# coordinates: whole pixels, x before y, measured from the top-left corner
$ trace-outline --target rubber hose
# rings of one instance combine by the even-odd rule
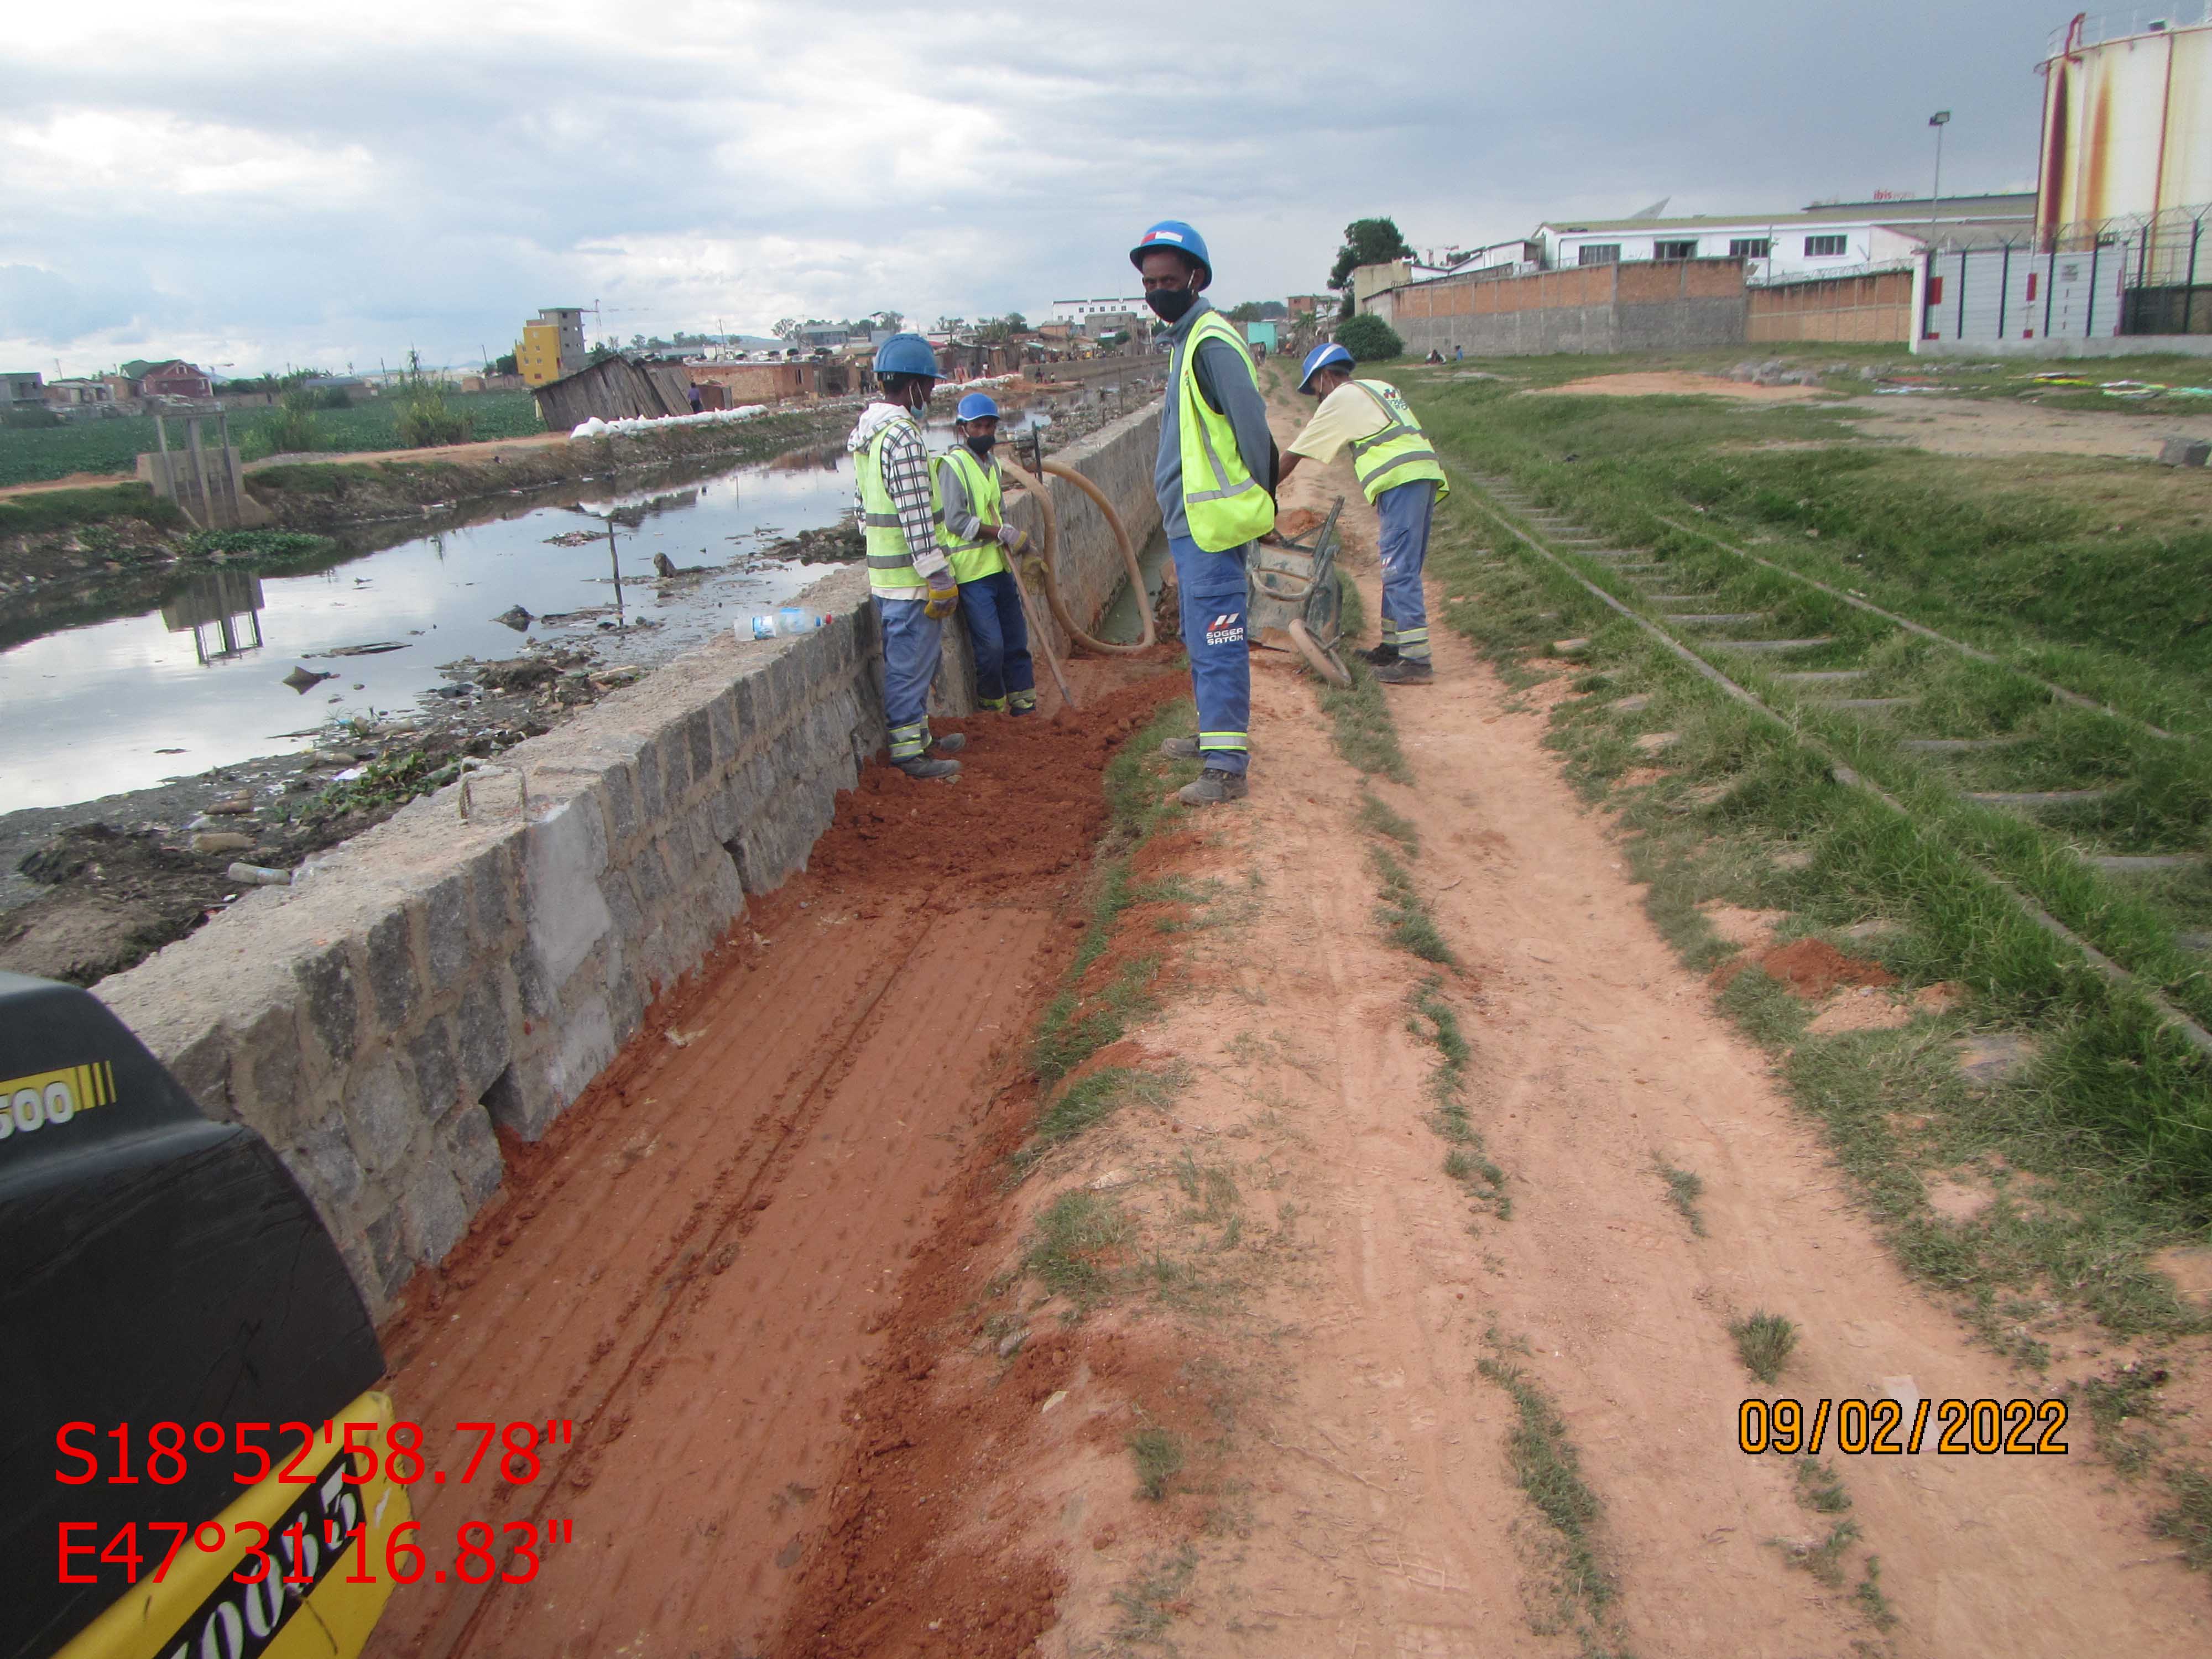
[[[1048,460],[1042,465],[1046,473],[1073,481],[1102,509],[1121,550],[1134,591],[1139,597],[1139,607],[1142,623],[1142,639],[1135,644],[1121,644],[1097,639],[1077,624],[1060,589],[1055,568],[1058,533],[1056,512],[1049,492],[1037,479],[1010,459],[1000,456],[1000,467],[1036,501],[1044,520],[1044,547],[1041,562],[1047,599],[1052,615],[1073,644],[1095,654],[1133,654],[1158,643],[1136,552],[1115,510],[1091,482],[1065,465]]]

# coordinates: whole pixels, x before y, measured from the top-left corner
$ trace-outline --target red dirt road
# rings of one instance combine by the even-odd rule
[[[568,1520],[574,1529],[527,1587],[419,1583],[398,1591],[371,1649],[379,1655],[753,1652],[773,1625],[817,1497],[854,1425],[840,1418],[893,1310],[908,1257],[944,1224],[935,1212],[1075,936],[1060,915],[1105,817],[1098,775],[1112,744],[1176,687],[1158,677],[1107,694],[1063,721],[978,722],[967,777],[951,788],[876,770],[848,797],[806,873],[760,902],[696,980],[660,1000],[640,1035],[538,1147],[510,1147],[509,1187],[439,1274],[419,1281],[386,1337],[403,1415],[428,1425],[429,1467],[455,1476],[413,1489],[432,1567],[451,1567],[454,1529],[468,1520]],[[574,1421],[574,1439],[527,1485],[457,1481],[472,1442],[450,1425],[479,1419]]]

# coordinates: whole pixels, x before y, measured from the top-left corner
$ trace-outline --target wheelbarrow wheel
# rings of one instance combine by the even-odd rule
[[[1293,619],[1287,623],[1285,630],[1297,651],[1309,667],[1328,682],[1340,688],[1349,688],[1352,683],[1350,672],[1335,649],[1323,647],[1303,619]]]

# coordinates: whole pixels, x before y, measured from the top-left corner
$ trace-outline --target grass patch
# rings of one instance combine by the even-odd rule
[[[1054,1294],[1066,1296],[1079,1307],[1086,1307],[1103,1298],[1109,1288],[1109,1262],[1132,1236],[1133,1224],[1124,1209],[1109,1199],[1086,1190],[1065,1192],[1038,1216],[1033,1240],[1024,1258],[1024,1267]]]
[[[1187,1545],[1175,1554],[1149,1558],[1139,1578],[1111,1593],[1110,1602],[1120,1613],[1119,1620],[1109,1633],[1109,1639],[1122,1650],[1134,1644],[1164,1647],[1164,1636],[1186,1595],[1198,1561],[1196,1551]]]
[[[2158,1515],[2154,1524],[2160,1535],[2178,1542],[2189,1565],[2201,1571],[2212,1571],[2212,1474],[2200,1468],[2187,1467],[2167,1470],[2166,1479],[2177,1501],[2173,1506]]]
[[[1669,1200],[1685,1219],[1695,1237],[1705,1237],[1706,1231],[1697,1202],[1705,1189],[1702,1179],[1693,1172],[1672,1167],[1662,1159],[1656,1166],[1656,1172],[1666,1184]]]
[[[1830,1589],[1839,1589],[1844,1583],[1843,1557],[1860,1535],[1856,1522],[1846,1520],[1834,1523],[1826,1539],[1819,1541],[1792,1542],[1788,1540],[1772,1540],[1784,1551],[1786,1561],[1809,1572],[1819,1582]]]
[[[132,518],[161,527],[181,527],[186,521],[174,504],[155,495],[149,486],[133,483],[103,488],[49,490],[0,501],[0,538],[40,533]],[[0,483],[21,482],[1,477]]]
[[[1796,1497],[1801,1506],[1818,1513],[1839,1514],[1851,1508],[1850,1499],[1839,1478],[1829,1466],[1819,1459],[1808,1456],[1799,1461],[1794,1468]]]
[[[1382,901],[1376,915],[1391,945],[1437,965],[1457,966],[1456,958],[1436,924],[1432,913],[1415,890],[1407,870],[1387,850],[1378,846],[1370,848],[1382,886]]]
[[[1877,1629],[1887,1631],[1898,1622],[1880,1586],[1880,1559],[1869,1554],[1863,1565],[1862,1579],[1852,1593],[1863,1613]]]
[[[1166,1496],[1170,1481],[1182,1468],[1187,1459],[1179,1437],[1166,1430],[1153,1425],[1130,1434],[1127,1442],[1138,1476],[1138,1495],[1153,1502],[1162,1502]]]
[[[1152,988],[1161,963],[1158,956],[1148,956],[1128,962],[1103,990],[1086,999],[1073,985],[1062,989],[1046,1007],[1030,1045],[1030,1059],[1032,1069],[1043,1085],[1049,1088],[1073,1072],[1094,1054],[1121,1039],[1131,1024],[1152,1013],[1158,1005]]]
[[[1762,1382],[1771,1386],[1778,1381],[1782,1367],[1799,1340],[1796,1326],[1786,1317],[1760,1311],[1730,1322],[1729,1328],[1743,1364]]]
[[[1334,744],[1342,758],[1361,772],[1382,775],[1409,787],[1415,780],[1404,755],[1382,685],[1364,659],[1354,654],[1346,659],[1353,683],[1348,689],[1322,684],[1319,705],[1332,721]]]
[[[1358,823],[1361,829],[1389,838],[1397,842],[1409,856],[1418,856],[1420,848],[1418,829],[1411,819],[1400,813],[1363,786]]]
[[[1567,1437],[1565,1424],[1539,1386],[1524,1371],[1495,1354],[1478,1361],[1479,1374],[1504,1390],[1515,1404],[1516,1419],[1507,1436],[1508,1460],[1522,1490],[1555,1532],[1563,1547],[1562,1593],[1594,1613],[1602,1611],[1613,1598],[1616,1587],[1596,1558],[1592,1534],[1601,1511],[1598,1498],[1582,1477],[1577,1454]]]

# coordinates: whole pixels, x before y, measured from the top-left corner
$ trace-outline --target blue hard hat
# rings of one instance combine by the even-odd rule
[[[878,349],[873,360],[873,369],[878,374],[901,374],[938,379],[939,372],[934,353],[927,339],[919,333],[910,332],[895,333]]]
[[[1144,234],[1138,244],[1130,250],[1130,262],[1141,270],[1144,255],[1161,248],[1172,249],[1188,256],[1200,266],[1200,276],[1194,287],[1201,289],[1209,285],[1213,273],[1210,258],[1204,240],[1195,229],[1186,222],[1169,220],[1155,223]]]
[[[1340,364],[1351,367],[1355,360],[1345,347],[1333,341],[1316,345],[1304,360],[1300,392],[1310,394],[1311,384],[1316,374],[1324,368]]]
[[[1000,412],[994,399],[987,394],[977,392],[969,394],[961,399],[957,407],[957,417],[961,422],[987,417],[997,419]]]

